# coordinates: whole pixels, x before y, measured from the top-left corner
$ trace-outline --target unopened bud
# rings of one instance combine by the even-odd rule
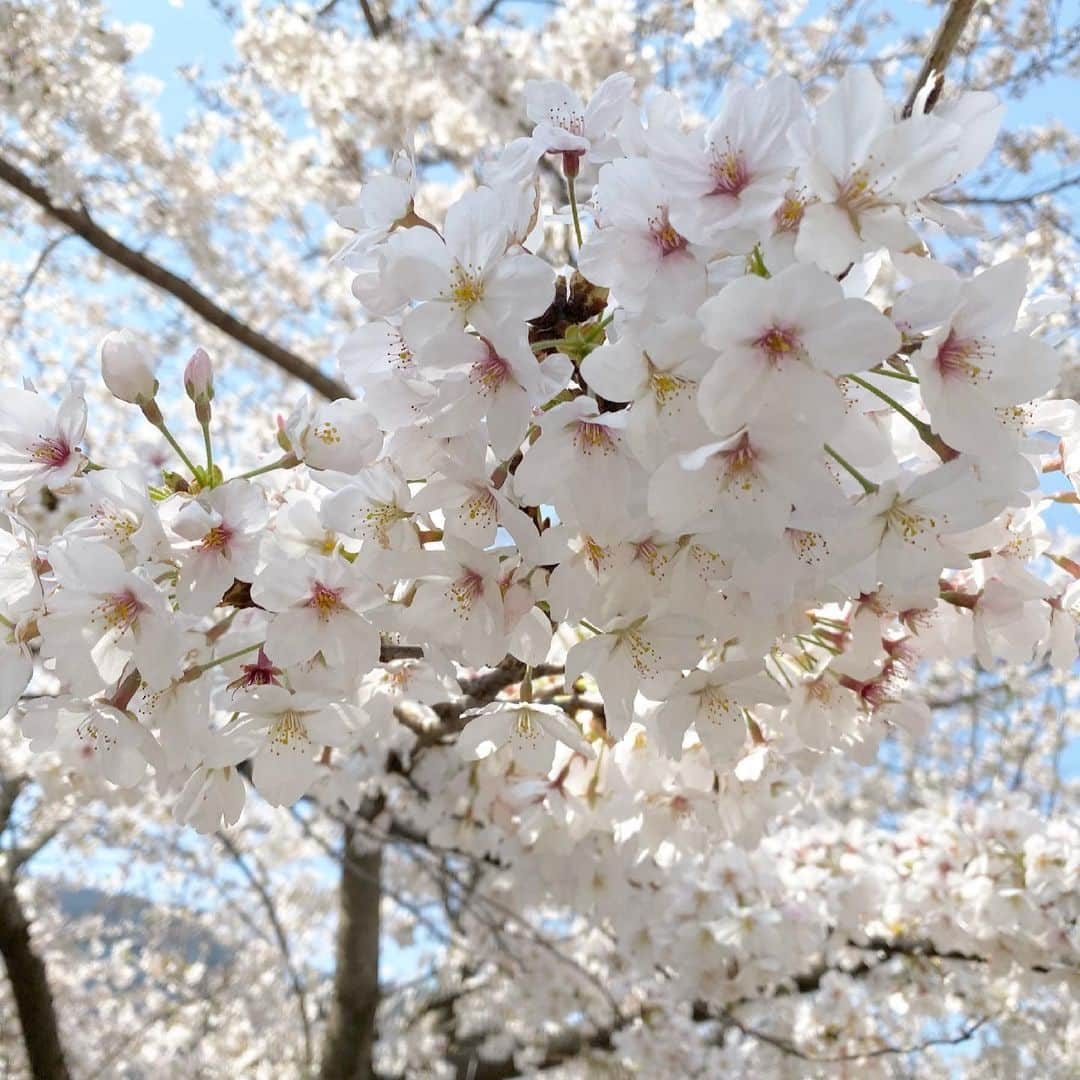
[[[158,382],[154,376],[151,356],[145,344],[134,334],[126,329],[109,333],[100,345],[100,358],[102,377],[108,389],[119,400],[135,404],[152,401],[158,388]]]
[[[286,452],[291,452],[293,448],[292,443],[286,430],[286,422],[284,417],[279,414],[276,418],[276,440],[279,446]]]
[[[209,422],[211,413],[210,404],[214,395],[212,362],[208,353],[200,347],[194,351],[184,370],[184,384],[187,395],[195,404],[196,417],[201,424]]]

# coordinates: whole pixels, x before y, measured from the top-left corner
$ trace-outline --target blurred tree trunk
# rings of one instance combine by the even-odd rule
[[[56,1013],[44,963],[33,947],[29,924],[12,882],[0,874],[0,947],[18,1012],[23,1039],[34,1080],[67,1080],[69,1074],[60,1037]]]
[[[333,997],[325,1038],[320,1075],[323,1080],[371,1080],[374,1076],[373,1054],[376,1009],[379,1001],[380,885],[381,849],[357,854],[353,847],[355,828],[346,824],[344,831],[344,849],[340,890],[340,904]]]

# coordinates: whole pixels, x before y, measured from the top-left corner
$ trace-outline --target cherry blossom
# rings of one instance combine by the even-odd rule
[[[86,431],[87,410],[81,393],[70,393],[55,409],[37,393],[26,389],[6,388],[0,410],[0,491],[20,492],[35,484],[55,488],[60,488],[84,469],[87,459],[80,446]]]

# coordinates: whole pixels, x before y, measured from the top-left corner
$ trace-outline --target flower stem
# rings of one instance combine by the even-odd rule
[[[824,444],[825,451],[860,484],[865,492],[869,494],[877,491],[879,486],[868,479],[830,446],[828,444]]]
[[[856,383],[873,394],[886,403],[913,425],[924,438],[932,433],[929,424],[919,419],[912,413],[884,391],[857,375],[849,374],[843,377]]]
[[[583,240],[575,189],[575,180],[571,177],[567,177],[566,181],[569,201],[577,243],[579,248],[583,245]]]
[[[842,376],[863,387],[889,405],[914,426],[922,442],[932,449],[944,463],[959,457],[959,452],[947,444],[932,428],[930,424],[918,418],[888,394],[871,383],[854,374]]]
[[[266,642],[259,642],[217,658],[204,664],[196,665],[185,674],[185,679],[192,680],[197,678],[207,671],[258,649],[263,646]]]
[[[267,465],[250,470],[239,475],[235,479],[246,479],[273,471],[280,468],[291,468],[299,464],[298,460],[294,454],[290,452],[277,460]]]
[[[916,376],[898,371],[879,367],[870,369],[872,373],[878,375],[906,381],[910,383],[918,384],[920,380]]]
[[[208,422],[202,422],[202,428],[207,464],[206,469],[208,480],[211,486],[213,486],[214,467],[212,445]]]
[[[196,467],[172,434],[163,418],[154,425],[160,432],[180,458],[184,465],[189,469],[193,476],[199,475]]]

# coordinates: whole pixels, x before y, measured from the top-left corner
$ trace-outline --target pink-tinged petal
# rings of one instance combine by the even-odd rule
[[[16,646],[0,646],[0,717],[4,717],[19,699],[25,690],[33,673],[33,664],[29,656]]]
[[[627,336],[616,342],[604,344],[587,355],[581,365],[582,376],[590,389],[609,401],[622,402],[632,401],[639,395],[648,378],[648,365],[640,342],[634,337]]]
[[[491,274],[485,279],[483,301],[474,306],[473,321],[481,331],[494,333],[500,321],[511,313],[516,317],[527,319],[542,314],[551,303],[554,293],[554,272],[551,266],[543,260],[531,254],[519,253],[500,259]],[[483,314],[485,326],[475,322],[476,316]]]
[[[814,322],[802,329],[802,341],[818,369],[834,374],[863,371],[878,364],[896,352],[901,344],[901,337],[892,322],[865,300],[849,299],[825,308]]]
[[[524,88],[524,97],[527,117],[535,124],[548,123],[560,126],[572,125],[574,122],[583,120],[585,108],[580,96],[563,82],[554,79],[538,80],[526,80]]]
[[[186,641],[173,616],[145,612],[139,615],[135,629],[136,644],[133,655],[135,662],[147,684],[153,689],[165,688],[180,672],[180,665],[186,650]]]
[[[200,615],[207,614],[217,606],[222,596],[235,579],[234,569],[230,561],[213,552],[194,551],[187,556],[181,568],[178,581],[177,598],[181,611],[189,614]]]
[[[316,749],[310,739],[302,715],[281,719],[270,728],[264,748],[254,757],[252,780],[260,794],[271,806],[290,806],[305,794],[317,776],[318,768],[315,762]]]
[[[523,441],[529,426],[531,415],[531,407],[527,393],[519,387],[507,384],[493,398],[486,414],[486,423],[491,445],[498,459],[505,461],[514,455]]]
[[[588,139],[557,126],[544,122],[535,127],[532,138],[534,144],[545,153],[564,153],[568,152],[580,154],[589,150],[590,144]]]
[[[997,337],[1013,330],[1018,311],[1026,293],[1029,275],[1027,260],[1023,258],[1014,258],[998,264],[978,274],[964,285],[962,306],[953,323],[954,328],[961,337]]]
[[[506,244],[507,230],[502,201],[491,188],[480,188],[466,194],[447,210],[443,231],[447,250],[465,271],[479,275],[496,259],[501,256]]]
[[[621,119],[633,93],[634,81],[630,75],[624,72],[617,72],[608,76],[594,92],[585,109],[584,116],[586,132],[590,139],[595,139],[609,132]]]
[[[831,273],[840,273],[850,264],[858,260],[863,251],[863,245],[852,224],[851,218],[844,210],[832,203],[816,203],[807,207],[803,215],[795,245],[795,255],[799,260],[814,263]]]
[[[452,266],[452,259],[445,244],[438,234],[425,227],[416,226],[395,231],[387,243],[383,256],[384,264],[383,274],[406,283],[410,297],[420,300],[432,299],[447,290]]]
[[[864,162],[875,138],[882,129],[892,124],[892,110],[876,78],[867,67],[849,67],[838,85],[818,108],[815,127],[815,152],[834,177],[846,177],[852,165]]]

